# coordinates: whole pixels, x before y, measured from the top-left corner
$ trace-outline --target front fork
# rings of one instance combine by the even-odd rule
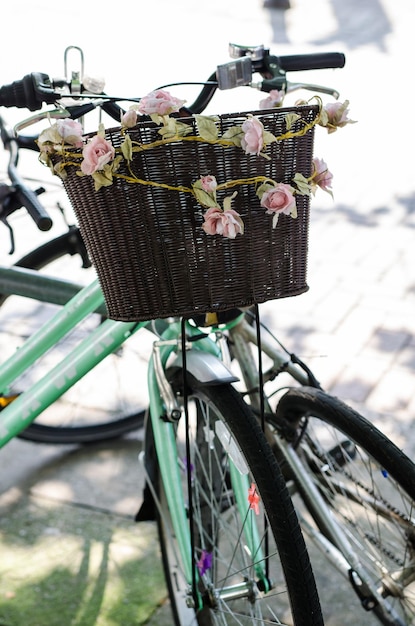
[[[148,370],[148,384],[150,403],[150,416],[159,471],[171,517],[173,529],[178,545],[185,579],[191,589],[191,582],[199,577],[191,551],[191,538],[184,491],[175,438],[175,426],[182,413],[179,403],[167,379],[165,371],[167,362],[174,352],[178,351],[175,361],[180,367],[183,362],[181,351],[180,328],[178,324],[171,324],[160,341],[155,342]],[[220,359],[221,354],[217,344],[206,337],[200,341],[186,345],[189,351],[186,358],[187,370],[201,382],[207,384],[228,384],[237,380],[229,371]],[[246,518],[247,498],[249,485],[247,476],[230,457],[231,476],[232,484],[239,511],[242,519]],[[251,585],[248,581],[238,586],[219,589],[217,593],[227,599],[252,595]],[[248,546],[252,554],[261,555],[261,541],[255,525],[251,520],[247,534],[252,544]],[[194,609],[202,608],[202,597],[193,589],[193,594],[189,593],[188,602]],[[263,583],[264,588],[268,587],[267,577],[262,565],[264,560],[260,555],[256,574]],[[150,486],[157,504],[157,495],[154,486]],[[190,327],[189,332],[195,336],[198,331]]]

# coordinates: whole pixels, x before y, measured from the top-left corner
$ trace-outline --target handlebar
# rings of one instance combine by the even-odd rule
[[[269,57],[272,63],[276,62],[285,72],[298,71],[306,71],[310,70],[329,69],[342,68],[345,64],[345,58],[344,54],[336,52],[329,52],[327,53],[317,53],[297,55],[290,55],[278,57],[273,56]]]
[[[47,74],[35,72],[27,75],[22,79],[1,87],[0,90],[0,105],[7,107],[27,108],[31,111],[39,110],[44,104],[54,104],[57,99],[57,94]]]
[[[268,93],[274,89],[289,91],[291,85],[287,82],[286,73],[319,69],[342,68],[345,64],[345,57],[342,53],[331,52],[278,56],[272,55],[264,46],[248,47],[230,44],[229,51],[232,61],[218,66],[216,70],[203,85],[201,90],[194,103],[182,110],[184,115],[202,112],[209,104],[217,89],[224,90],[246,85]],[[26,108],[31,111],[40,111],[44,104],[55,104],[55,110],[42,112],[20,123],[17,128],[20,130],[46,117],[64,117],[79,118],[98,106],[118,123],[124,110],[118,103],[130,100],[138,103],[140,98],[111,97],[104,93],[92,93],[86,88],[94,83],[83,78],[83,86],[79,81],[79,74],[73,73],[72,79],[50,79],[46,73],[34,72],[10,84],[0,87],[0,106]],[[8,172],[13,192],[13,203],[7,208],[5,200],[0,201],[0,218],[4,221],[11,212],[22,206],[26,208],[40,230],[50,230],[52,221],[37,198],[37,193],[31,190],[24,184],[17,171],[18,152],[19,148],[38,149],[33,137],[17,136],[6,129],[0,117],[1,140],[10,153]],[[296,84],[292,88],[302,87],[324,92],[338,98],[336,90],[314,85]],[[254,84],[253,77],[256,73],[260,75],[262,80]],[[60,105],[70,97],[70,104],[64,107]]]
[[[336,68],[342,68],[345,64],[345,57],[343,53],[334,52],[279,56],[271,55],[269,51],[260,46],[254,49],[230,44],[230,51],[235,61],[219,66],[216,72],[210,76],[194,104],[187,108],[192,112],[201,112],[203,103],[207,105],[216,89],[228,89],[243,85],[252,85],[252,75],[257,72],[263,76],[264,80],[256,85],[261,90],[267,92],[287,81],[285,77],[286,72]],[[27,75],[22,79],[0,88],[0,106],[26,108],[32,111],[40,110],[44,104],[55,104],[65,96],[65,89],[70,89],[70,83],[62,79],[55,79],[51,80],[47,74],[37,72]],[[112,110],[112,106],[116,100],[122,101],[127,99],[110,97],[103,94],[93,94],[81,89],[80,93],[75,94],[77,99],[103,97],[102,109]]]

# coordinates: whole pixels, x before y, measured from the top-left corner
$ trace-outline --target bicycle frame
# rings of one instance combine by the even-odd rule
[[[43,411],[84,375],[110,353],[120,347],[128,337],[142,326],[135,323],[124,323],[105,320],[51,372],[6,407],[1,414],[0,448],[25,428]],[[78,322],[103,304],[103,298],[97,280],[78,292],[49,322],[47,326],[43,326],[9,359],[0,366],[0,390],[4,394],[11,382],[37,360],[55,343],[76,326]],[[51,288],[62,281],[51,279],[49,284]]]
[[[0,366],[0,392],[5,393],[12,382],[55,343],[73,329],[79,321],[93,311],[104,312],[103,296],[97,280],[84,288],[66,281],[39,275],[30,270],[11,268],[0,268],[0,293],[21,295],[39,299],[38,290],[43,292],[43,300],[59,304],[66,303],[45,327],[41,327],[16,353]],[[106,319],[99,326],[44,377],[3,409],[0,416],[0,448],[30,424],[38,415],[109,354],[119,348],[130,336],[147,326],[147,322],[119,322]],[[150,404],[150,414],[158,460],[168,503],[180,549],[185,577],[190,585],[194,575],[190,546],[190,535],[177,458],[174,420],[171,415],[175,408],[165,383],[164,371],[168,358],[180,345],[180,322],[167,323],[160,341],[155,342],[148,369],[148,385]],[[366,584],[365,572],[358,555],[351,545],[345,533],[332,518],[330,511],[309,471],[292,446],[283,439],[270,434],[273,443],[295,477],[296,487],[303,494],[307,494],[307,507],[316,523],[318,530],[301,519],[305,531],[348,581],[353,575],[360,599],[369,602],[377,597],[378,591]],[[258,369],[252,347],[258,343],[256,329],[241,317],[229,330],[234,353],[247,389],[258,390]],[[190,354],[201,355],[201,362],[212,358],[214,375],[218,381],[229,382],[237,381],[223,364],[220,343],[206,336],[191,344]],[[261,339],[261,351],[272,360],[275,370],[286,372],[301,385],[309,384],[309,374],[289,359],[265,334]],[[247,477],[240,473],[231,460],[231,479],[238,507],[241,511],[246,509]],[[259,539],[252,524],[249,534],[253,553],[258,555],[258,564],[263,562]],[[251,403],[255,409],[259,408],[259,395],[256,391],[250,394]],[[266,582],[265,572],[260,564],[256,575]],[[199,329],[188,325],[188,333],[200,336]],[[33,274],[36,274],[37,288],[33,285]],[[224,589],[222,593],[231,594],[232,590]]]
[[[146,326],[147,322],[119,322],[106,319],[85,339],[80,343],[56,366],[40,380],[11,402],[0,413],[0,448],[23,430],[44,410],[104,358],[119,347],[133,334]],[[163,419],[170,398],[165,399],[160,381],[168,358],[181,342],[180,335],[181,327],[179,322],[168,324],[149,361],[148,380],[150,414],[158,460],[169,509],[172,513],[173,529],[179,543],[185,577],[190,586],[195,574],[190,549],[190,532],[179,470],[175,436],[175,425],[173,420]],[[38,276],[38,284],[44,286],[48,294],[56,293],[51,299],[60,304],[71,294],[76,293],[49,322],[30,337],[20,349],[0,366],[0,389],[4,394],[11,382],[40,357],[55,343],[73,329],[77,323],[91,312],[102,309],[104,303],[102,293],[97,280],[85,288],[58,279]],[[0,292],[5,295],[16,293],[34,298],[38,295],[31,281],[33,272],[22,269],[0,268]],[[210,370],[216,362],[211,375],[224,382],[235,380],[219,359],[220,351],[215,342],[206,337],[192,345],[203,360],[207,358]],[[231,459],[231,478],[237,504],[245,519],[247,510],[248,477],[238,470]],[[247,541],[252,554],[256,554],[258,558],[257,574],[266,587],[267,580],[261,543],[254,523],[250,520]],[[229,598],[233,591],[225,588],[221,591]],[[198,329],[189,327],[190,332],[199,333]],[[240,585],[234,593],[241,594]]]
[[[35,271],[22,268],[0,267],[0,293],[4,295],[18,295],[64,306],[49,321],[47,327],[43,326],[13,355],[0,366],[0,393],[6,394],[11,383],[92,311],[105,315],[104,299],[97,279],[85,288],[68,281],[39,274]],[[118,322],[107,319],[51,372],[3,410],[1,415],[0,448],[27,427],[38,415],[109,354],[119,348],[132,334],[147,326],[148,322]],[[277,366],[284,369],[301,384],[308,384],[308,378],[303,370],[287,360],[286,355],[275,349],[271,342],[264,341],[261,346],[265,353],[272,357]],[[256,343],[255,331],[247,324],[238,324],[238,331],[231,336],[241,351]],[[193,344],[195,349],[221,358],[221,348],[213,341],[207,338]],[[244,377],[255,376],[256,368],[247,355],[237,358],[241,366],[248,364]],[[235,381],[226,369],[219,368],[215,378],[226,377],[226,383]],[[177,346],[179,331],[175,326],[175,332],[166,336]],[[196,335],[200,331],[189,325],[188,332]]]

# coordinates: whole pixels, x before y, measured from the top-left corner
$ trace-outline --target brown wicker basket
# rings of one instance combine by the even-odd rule
[[[68,167],[64,184],[78,220],[81,232],[101,283],[109,317],[116,320],[135,321],[222,311],[299,294],[307,290],[306,273],[308,238],[309,200],[307,196],[297,196],[298,219],[281,214],[276,228],[272,229],[272,219],[259,204],[254,185],[241,185],[232,204],[244,221],[245,233],[232,240],[216,235],[206,235],[202,228],[204,210],[191,194],[139,184],[133,184],[117,177],[111,186],[95,191],[91,176],[78,177],[75,167]],[[314,127],[304,135],[272,143],[267,149],[270,160],[257,156],[247,155],[240,148],[188,141],[171,143],[135,154],[132,169],[137,177],[174,186],[191,186],[201,175],[214,174],[219,182],[265,175],[279,182],[289,183],[297,172],[309,177],[311,173]],[[285,132],[285,114],[295,111],[301,117],[292,130],[298,130],[315,119],[318,111],[317,106],[301,106],[294,109],[283,109],[255,112],[267,130],[278,136]],[[133,140],[144,144],[158,140],[158,127],[150,122],[142,122],[128,132]],[[220,115],[220,134],[230,127],[243,124],[247,113]],[[105,135],[117,149],[123,140],[119,129],[109,129]],[[193,117],[181,121],[195,125]],[[122,163],[119,173],[128,173]]]

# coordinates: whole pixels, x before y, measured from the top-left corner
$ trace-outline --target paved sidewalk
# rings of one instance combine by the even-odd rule
[[[361,409],[411,455],[415,456],[415,439],[411,434],[415,409],[415,181],[410,150],[415,138],[408,81],[413,80],[409,70],[414,54],[413,24],[415,11],[412,0],[314,0],[292,0],[289,11],[264,9],[260,0],[211,0],[199,10],[193,0],[159,0],[115,11],[111,18],[98,1],[90,1],[76,17],[44,0],[17,0],[5,9],[5,23],[20,24],[25,43],[10,64],[2,69],[1,84],[35,70],[61,74],[63,48],[70,44],[83,46],[87,66],[107,75],[111,91],[125,90],[125,78],[145,91],[169,80],[203,78],[211,73],[213,63],[227,61],[227,42],[264,43],[280,54],[340,49],[348,56],[345,70],[314,73],[309,80],[336,87],[350,102],[350,116],[359,122],[328,137],[318,129],[315,154],[324,158],[334,174],[334,201],[322,192],[314,199],[310,237],[309,292],[300,297],[264,305],[264,316],[290,348],[313,367],[324,386]],[[154,525],[136,525],[132,519],[140,503],[142,478],[138,460],[142,436],[138,432],[128,439],[103,446],[59,448],[14,441],[0,453],[0,626],[138,626],[171,626]],[[320,582],[332,595],[332,612],[327,617],[327,626],[374,623],[348,600],[347,590],[323,568],[318,572]],[[16,230],[19,255],[47,236],[37,232],[28,219],[17,218],[26,227]],[[9,263],[7,231],[0,229],[0,263]],[[247,91],[242,108],[255,107],[261,95]],[[216,102],[220,111],[236,96],[222,93]],[[3,58],[8,58],[11,48],[7,33],[0,46]],[[152,55],[160,69],[155,79],[146,61]],[[45,63],[51,39],[60,49]],[[48,621],[38,622],[39,607]]]

